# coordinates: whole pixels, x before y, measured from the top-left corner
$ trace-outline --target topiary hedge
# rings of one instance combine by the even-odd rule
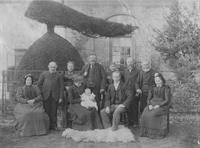
[[[104,20],[104,19],[88,16],[62,4],[54,1],[44,0],[35,0],[30,3],[30,4],[25,14],[25,16],[38,21],[42,23],[56,25],[64,26],[70,28],[90,37],[100,37],[98,36],[107,37],[114,37],[121,36],[132,33],[132,32],[138,28],[137,26],[127,25],[126,25],[119,23]]]
[[[72,46],[72,44],[60,36],[52,32],[48,32],[45,34],[31,45],[28,50],[25,54],[20,62],[19,67],[18,65],[17,70],[21,71],[28,70],[41,71],[48,70],[48,63],[52,61],[56,62],[60,71],[66,70],[66,66],[68,61],[74,61],[75,63],[75,70],[80,70],[84,64],[84,63],[80,55],[76,49]],[[18,77],[22,77],[22,73],[23,73],[24,76],[24,72],[22,72],[18,76]],[[37,74],[37,71],[33,73]]]

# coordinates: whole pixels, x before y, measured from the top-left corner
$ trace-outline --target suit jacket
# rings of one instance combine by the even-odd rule
[[[38,86],[41,91],[42,95],[45,101],[46,100],[50,97],[51,94],[53,98],[54,98],[57,102],[59,98],[63,99],[64,90],[63,81],[63,75],[62,75],[57,72],[53,74],[52,75],[49,71],[45,71],[47,72],[44,72],[40,75],[38,83]]]
[[[94,87],[98,90],[101,89],[105,89],[105,85],[106,77],[105,71],[103,67],[103,66],[98,63],[95,63],[93,69],[94,67],[94,71],[93,75],[90,75],[89,77],[90,64],[86,64],[82,69],[80,73],[80,74],[84,76],[86,83],[87,85],[87,82],[92,81],[92,83],[96,86]],[[85,74],[87,75],[84,75]]]
[[[137,80],[135,85],[136,89],[142,89],[143,85],[144,76],[145,72],[141,70],[139,73]],[[155,86],[154,77],[155,71],[153,69],[149,69],[151,70],[147,72],[149,79],[148,80],[148,84],[150,90],[153,86]],[[144,90],[147,91],[148,93],[148,90]]]
[[[138,69],[134,68],[131,72],[127,69],[125,69],[123,74],[125,85],[126,88],[131,90],[131,92],[132,90],[134,94],[135,92],[135,86],[139,73]]]
[[[117,104],[124,104],[125,106],[125,107],[129,108],[131,100],[132,100],[132,97],[133,95],[131,91],[127,89],[125,89],[124,84],[123,82],[120,82],[118,87],[116,91],[114,85],[115,84],[110,84],[107,91],[106,96],[106,103],[105,103],[106,105],[104,106],[109,106]]]

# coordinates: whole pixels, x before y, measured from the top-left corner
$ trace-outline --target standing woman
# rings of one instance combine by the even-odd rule
[[[42,101],[42,97],[39,89],[37,86],[33,85],[33,78],[31,74],[29,74],[24,77],[25,85],[22,87],[18,88],[17,92],[16,97],[18,103],[15,108],[14,110],[14,114],[16,119],[16,123],[15,127],[20,136],[30,136],[43,135],[48,133],[49,127],[49,120],[48,116],[45,112],[43,108]]]
[[[78,73],[74,71],[75,67],[75,63],[73,61],[69,61],[67,64],[67,71],[64,72],[64,85],[66,89],[70,89],[68,88],[73,85],[73,79],[75,74],[76,74]]]
[[[156,86],[152,88],[149,92],[147,102],[148,105],[147,106],[144,110],[144,111],[141,117],[141,136],[143,137],[158,138],[162,138],[166,136],[167,132],[167,125],[166,116],[169,110],[170,105],[171,101],[171,94],[169,86],[165,85],[165,80],[164,78],[161,74],[157,73],[156,72],[154,78]]]
[[[62,114],[62,118],[63,122],[62,123],[64,128],[71,127],[70,118],[70,116],[68,112],[67,113],[69,101],[68,100],[68,94],[69,88],[73,85],[73,81],[74,77],[75,76],[77,72],[73,70],[76,68],[75,67],[75,63],[72,61],[68,61],[67,65],[67,69],[68,70],[64,71],[64,77],[63,75],[64,83],[64,96],[62,108],[63,113]]]

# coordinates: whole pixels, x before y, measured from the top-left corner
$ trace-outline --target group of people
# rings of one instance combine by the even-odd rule
[[[18,103],[15,108],[14,112],[16,119],[16,129],[21,136],[42,135],[47,133],[51,130],[57,130],[57,112],[59,104],[62,106],[63,114],[63,127],[65,128],[70,127],[69,121],[72,121],[72,128],[79,130],[91,130],[111,127],[112,131],[117,131],[120,120],[123,114],[127,114],[128,122],[128,127],[140,127],[141,136],[156,138],[159,137],[165,137],[167,133],[166,116],[169,110],[171,94],[169,86],[165,85],[165,80],[162,74],[156,72],[151,68],[151,64],[148,60],[142,61],[142,69],[140,70],[135,67],[134,60],[130,57],[126,60],[127,68],[122,69],[113,63],[110,66],[107,72],[101,64],[97,63],[97,58],[95,54],[91,54],[88,58],[88,63],[79,71],[74,71],[76,62],[70,61],[67,64],[67,71],[61,73],[57,72],[57,66],[56,62],[50,62],[48,66],[49,71],[44,72],[40,75],[37,86],[33,85],[34,78],[29,74],[25,76],[24,81],[25,85],[19,88],[16,96]]]

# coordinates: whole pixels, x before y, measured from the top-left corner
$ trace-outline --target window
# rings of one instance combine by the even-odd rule
[[[114,62],[118,64],[122,64],[125,65],[125,62],[128,56],[129,58],[131,55],[131,38],[116,38],[112,40],[112,62]]]

